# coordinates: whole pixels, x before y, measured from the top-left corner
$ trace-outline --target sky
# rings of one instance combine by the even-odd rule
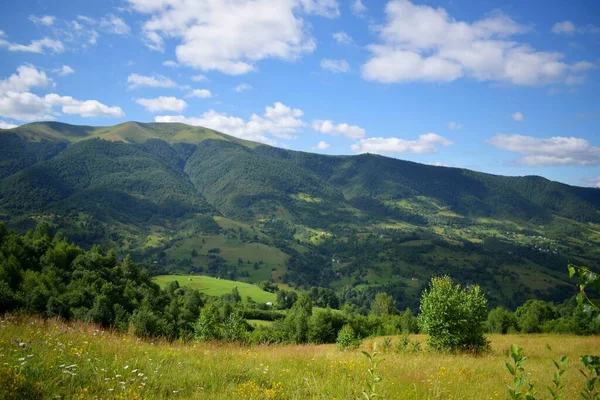
[[[427,164],[458,167],[502,175],[538,175],[572,185],[600,187],[600,2],[596,0],[425,0],[108,0],[102,1],[22,0],[1,2],[0,9],[0,127],[5,129],[34,121],[53,120],[75,124],[110,126],[127,121],[181,122],[210,128],[239,137],[289,149],[329,154],[373,153]]]

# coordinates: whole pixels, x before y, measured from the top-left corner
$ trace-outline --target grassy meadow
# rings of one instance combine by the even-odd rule
[[[192,287],[210,296],[221,296],[231,292],[236,286],[244,303],[249,295],[253,301],[260,303],[275,302],[277,296],[273,293],[267,292],[255,285],[247,283],[222,279],[199,275],[158,275],[152,279],[163,288],[169,283],[174,281],[178,281],[180,286]]]
[[[334,345],[287,345],[247,347],[235,344],[216,343],[143,341],[131,335],[118,335],[89,324],[69,323],[24,316],[7,316],[0,320],[0,399],[38,398],[127,399],[195,398],[200,399],[357,399],[366,387],[368,360],[357,350],[342,352]],[[511,342],[523,348],[529,358],[525,364],[525,370],[537,386],[539,395],[549,399],[545,386],[550,385],[554,368],[552,361],[563,354],[570,358],[563,380],[565,387],[564,398],[577,399],[583,382],[579,370],[579,355],[597,352],[600,347],[600,337],[553,336],[547,335],[491,335],[491,352],[482,356],[433,354],[427,351],[423,342],[420,352],[394,352],[393,347],[380,355],[384,360],[380,365],[381,382],[378,391],[384,399],[503,399],[508,397],[506,388],[511,378],[505,367]],[[372,351],[375,341],[382,352],[383,337],[363,342],[362,350]],[[425,342],[426,336],[416,335],[409,339]],[[392,344],[401,338],[393,337]]]

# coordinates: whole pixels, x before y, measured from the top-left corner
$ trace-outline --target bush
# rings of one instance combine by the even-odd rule
[[[517,322],[515,317],[513,313],[505,308],[504,307],[498,306],[489,313],[486,324],[487,332],[492,333],[496,333],[505,334],[516,330],[517,326]]]
[[[479,352],[488,349],[488,342],[483,333],[487,314],[487,300],[477,285],[464,287],[458,284],[454,285],[450,277],[445,276],[432,278],[429,289],[423,292],[420,308],[421,313],[419,319],[423,331],[429,334],[428,344],[431,349],[443,351],[468,351]]]
[[[357,336],[354,330],[351,325],[347,324],[342,327],[338,334],[336,342],[338,346],[341,350],[354,349],[358,348],[361,344],[361,340]]]

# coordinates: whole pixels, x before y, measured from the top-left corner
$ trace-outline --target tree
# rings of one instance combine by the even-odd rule
[[[491,333],[497,333],[504,334],[508,333],[512,329],[517,329],[517,321],[513,313],[505,308],[500,306],[499,306],[489,312],[486,325],[487,331]]]
[[[478,352],[487,349],[488,343],[483,333],[483,326],[487,316],[487,300],[477,285],[463,287],[459,284],[454,285],[450,276],[432,278],[428,289],[423,292],[420,308],[419,322],[423,331],[429,334],[428,344],[432,349],[444,351],[473,351]]]
[[[530,299],[516,310],[515,315],[521,332],[528,333],[538,333],[543,331],[543,325],[557,317],[557,310],[552,304],[542,301],[543,300]]]
[[[298,299],[288,313],[284,321],[285,330],[289,341],[293,343],[306,343],[308,339],[308,329],[309,331],[308,321],[312,314],[312,301],[306,292],[300,292]]]
[[[387,316],[393,313],[394,309],[392,297],[386,293],[382,292],[376,294],[375,298],[371,304],[371,314],[378,317],[383,316]]]

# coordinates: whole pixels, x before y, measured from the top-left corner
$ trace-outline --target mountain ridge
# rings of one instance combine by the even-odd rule
[[[449,274],[466,283],[474,279],[494,294],[492,301],[509,305],[529,297],[558,298],[568,278],[563,270],[568,260],[595,267],[600,254],[600,190],[567,185],[536,176],[506,177],[458,168],[434,166],[372,154],[334,156],[288,150],[239,139],[213,130],[181,124],[128,122],[111,127],[90,127],[51,122],[30,124],[0,132],[0,217],[12,228],[23,232],[42,220],[85,247],[100,243],[130,254],[160,272],[199,272],[249,281],[270,280],[298,285],[333,287],[351,297],[366,298],[370,287],[384,286],[399,301],[411,306],[420,287],[433,274]]]

